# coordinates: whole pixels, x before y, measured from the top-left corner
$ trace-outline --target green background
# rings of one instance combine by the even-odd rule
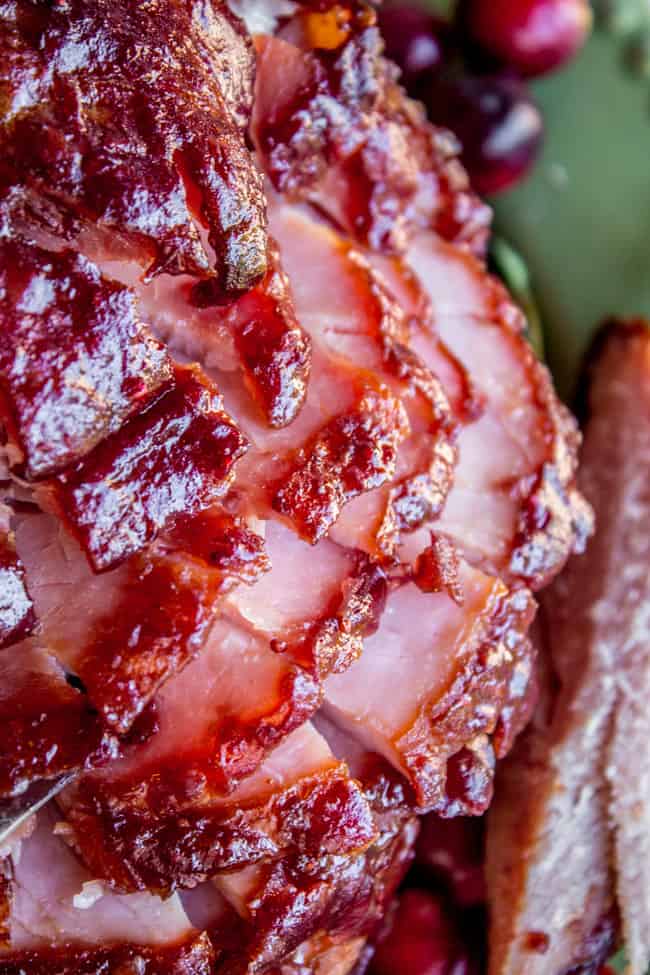
[[[582,357],[597,324],[608,315],[650,315],[650,83],[623,69],[624,40],[597,31],[572,66],[535,84],[535,93],[543,109],[547,130],[544,152],[531,176],[519,187],[494,199],[497,230],[515,246],[526,262],[544,325],[547,356],[562,394],[570,398]]]

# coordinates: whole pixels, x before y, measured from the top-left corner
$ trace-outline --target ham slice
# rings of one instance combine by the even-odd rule
[[[192,927],[177,894],[165,901],[151,893],[114,894],[93,878],[79,862],[57,831],[58,814],[52,804],[39,813],[37,826],[10,858],[7,938],[0,950],[0,969],[8,975],[22,971],[45,972],[47,964],[62,972],[91,972],[108,966],[117,972],[121,965],[156,972],[182,973],[190,970],[198,975],[208,975],[212,970],[212,951],[208,940]],[[191,958],[194,968],[186,968]]]
[[[241,917],[237,935],[226,949],[226,957],[231,959],[232,971],[252,973],[280,970],[291,972],[303,965],[316,972],[347,971],[360,954],[366,938],[375,934],[385,911],[411,862],[418,829],[417,822],[405,794],[404,785],[386,763],[349,741],[325,721],[319,718],[319,726],[339,753],[352,753],[354,771],[362,785],[373,815],[377,831],[376,841],[361,853],[346,857],[324,855],[314,862],[288,855],[277,861],[214,877],[214,883]],[[229,942],[227,934],[217,929],[212,936],[216,944]]]
[[[632,973],[643,975],[648,963],[648,874],[650,859],[647,847],[647,721],[642,701],[650,670],[647,635],[649,499],[646,474],[650,456],[650,339],[645,324],[634,322],[611,327],[603,337],[593,369],[588,423],[579,484],[598,515],[599,529],[584,558],[571,564],[545,599],[546,643],[558,691],[504,769],[491,818],[488,869],[493,925],[490,971],[495,974],[564,970],[581,961],[616,892]]]
[[[13,219],[66,237],[90,222],[103,233],[113,250],[135,252],[149,275],[165,270],[215,277],[223,294],[238,294],[254,284],[266,270],[266,239],[261,181],[245,145],[244,130],[251,105],[254,62],[251,40],[225,3],[171,5],[163,21],[151,8],[97,1],[93,3],[78,2],[64,10],[42,9],[36,17],[28,2],[16,5],[0,22],[0,53],[10,79],[0,135],[3,163],[3,187]],[[210,246],[206,247],[197,227],[200,222],[208,226]]]
[[[491,212],[471,191],[456,158],[457,145],[450,134],[428,126],[421,106],[408,100],[396,82],[397,69],[382,57],[382,42],[373,13],[366,8],[349,7],[345,26],[337,25],[330,11],[299,9],[293,19],[282,27],[281,36],[257,38],[258,62],[252,129],[256,146],[275,188],[291,199],[310,199],[350,235],[377,250],[403,251],[416,227],[432,226],[446,237],[480,253],[484,250]]]
[[[157,732],[148,743],[134,742],[120,760],[83,778],[61,796],[67,816],[73,826],[78,847],[95,874],[125,889],[190,886],[217,871],[276,856],[287,849],[344,853],[366,847],[374,837],[372,817],[361,792],[344,765],[335,759],[325,741],[298,711],[302,705],[312,714],[314,686],[284,665],[284,660],[249,632],[224,621],[216,624],[200,657],[158,695],[155,716]],[[261,761],[273,738],[280,740],[270,755]],[[276,731],[283,720],[290,726]]]
[[[377,632],[367,640],[363,655],[349,670],[326,680],[325,708],[327,715],[370,749],[379,753],[410,780],[419,808],[452,814],[460,810],[480,812],[490,803],[493,755],[487,736],[496,732],[497,752],[506,747],[512,732],[506,732],[508,710],[531,693],[531,657],[525,635],[535,608],[526,590],[510,593],[500,581],[462,564],[459,575],[461,606],[448,593],[423,593],[413,582],[397,587],[390,595]],[[399,660],[400,686],[395,685],[395,660]]]
[[[16,520],[17,549],[25,564],[44,644],[66,670],[80,680],[91,705],[97,709],[105,726],[121,734],[128,730],[161,684],[196,654],[205,637],[224,587],[224,574],[217,566],[190,557],[196,543],[194,537],[183,539],[182,526],[176,532],[182,537],[169,549],[150,550],[107,574],[94,575],[76,542],[50,515],[33,511],[21,514]],[[252,547],[251,562],[264,556],[260,541],[249,533],[246,540]],[[207,537],[224,536],[224,525],[201,523]],[[235,527],[228,520],[225,531]]]
[[[393,552],[400,531],[413,529],[441,513],[450,487],[457,459],[454,442],[455,428],[450,405],[438,377],[410,348],[412,324],[378,270],[344,238],[303,209],[285,204],[271,195],[270,226],[279,243],[284,265],[292,281],[297,311],[314,344],[351,363],[362,362],[400,395],[408,417],[408,434],[399,446],[393,484],[380,488],[369,485],[370,491],[345,506],[331,532],[335,539],[379,555]],[[322,279],[337,280],[337,287],[323,295]]]
[[[119,429],[127,418],[142,407],[172,379],[172,367],[165,349],[138,319],[133,295],[129,290],[101,277],[96,266],[73,252],[53,253],[28,242],[6,239],[0,242],[0,286],[2,293],[0,308],[4,339],[0,353],[0,388],[5,405],[4,417],[15,454],[22,458],[21,468],[30,479],[55,473],[82,458],[107,435]]]
[[[87,763],[104,759],[115,753],[115,740],[103,728],[85,698],[66,681],[64,673],[52,656],[34,637],[0,649],[1,684],[0,689],[0,796],[20,795],[35,779],[48,779],[83,766]]]
[[[438,334],[468,372],[481,412],[477,420],[462,427],[458,444],[460,458],[452,490],[437,528],[453,537],[471,562],[507,578],[521,579],[535,588],[541,587],[560,569],[572,551],[581,551],[591,530],[591,512],[574,487],[579,439],[575,422],[554,395],[548,373],[524,341],[521,316],[500,285],[470,256],[430,235],[420,235],[408,253],[409,262],[430,297],[433,319]],[[426,345],[415,341],[415,348],[427,363]]]

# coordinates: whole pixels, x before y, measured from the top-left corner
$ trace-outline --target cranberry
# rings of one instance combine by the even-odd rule
[[[440,899],[433,893],[417,889],[408,889],[401,895],[391,929],[377,947],[370,969],[370,975],[445,975],[465,975],[469,970],[465,952],[458,946],[456,934],[442,906]]]
[[[443,882],[451,892],[456,903],[464,908],[482,903],[485,898],[483,867],[483,821],[475,818],[459,817],[451,819],[442,819],[433,813],[423,818],[416,849],[416,864],[430,874],[434,880]]]
[[[430,117],[433,122],[451,129],[457,136],[462,146],[462,157],[475,189],[482,194],[496,193],[518,182],[528,171],[538,155],[543,135],[543,122],[541,113],[522,82],[510,76],[463,76],[433,81],[429,86],[426,101]]]
[[[568,61],[583,44],[589,32],[592,18],[589,0],[467,0],[467,8],[464,13],[464,22],[472,38],[485,50],[528,77],[541,75]]]
[[[406,4],[381,7],[378,14],[378,19],[384,40],[386,55],[400,67],[404,85],[410,89],[423,75],[436,69],[442,61],[441,37],[443,28],[439,22],[420,7]]]

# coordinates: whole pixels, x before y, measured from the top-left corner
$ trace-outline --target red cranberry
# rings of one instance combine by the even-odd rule
[[[434,893],[410,888],[401,895],[391,929],[378,946],[370,968],[370,975],[444,975],[448,975],[452,972],[464,975],[465,954],[458,946],[455,933],[445,913],[440,900]]]
[[[543,119],[540,111],[523,84],[515,78],[507,76],[463,76],[434,82],[430,85],[426,100],[431,120],[452,130],[458,137],[462,146],[462,157],[475,189],[482,194],[496,193],[518,182],[528,171],[538,155],[543,135]]]
[[[528,76],[537,76],[552,70],[569,60],[583,44],[590,30],[592,16],[589,0],[468,0],[464,20],[471,36],[481,47],[502,61]]]
[[[441,25],[420,7],[406,4],[381,7],[378,13],[378,19],[384,40],[386,55],[401,68],[403,84],[408,88],[412,87],[422,75],[435,70],[440,64],[442,59],[441,36]]]

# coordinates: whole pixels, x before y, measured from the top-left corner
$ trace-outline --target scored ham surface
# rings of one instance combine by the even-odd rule
[[[631,973],[644,975],[649,960],[650,872],[648,781],[650,774],[646,698],[650,669],[648,633],[650,497],[650,330],[645,322],[612,324],[602,335],[592,366],[585,440],[579,482],[597,515],[599,530],[582,560],[572,563],[543,597],[542,639],[549,666],[548,688],[534,721],[500,771],[488,836],[487,875],[492,917],[491,975],[574,971],[603,962],[615,936],[617,900]]]
[[[97,972],[342,975],[367,963],[382,918],[412,856],[419,811],[478,815],[490,802],[495,766],[529,717],[535,694],[534,654],[526,632],[535,613],[534,596],[589,536],[592,515],[575,486],[578,433],[523,336],[523,318],[483,264],[490,214],[468,187],[452,136],[429,126],[421,109],[407,100],[383,56],[373,10],[361,3],[291,5],[252,4],[249,22],[268,25],[256,36],[219,0],[108,4],[106,0],[39,6],[21,0],[0,10],[0,47],[7,76],[0,126],[0,419],[2,423],[0,546],[0,797],[18,797],[28,786],[72,772],[76,778],[0,855],[0,973]]]

